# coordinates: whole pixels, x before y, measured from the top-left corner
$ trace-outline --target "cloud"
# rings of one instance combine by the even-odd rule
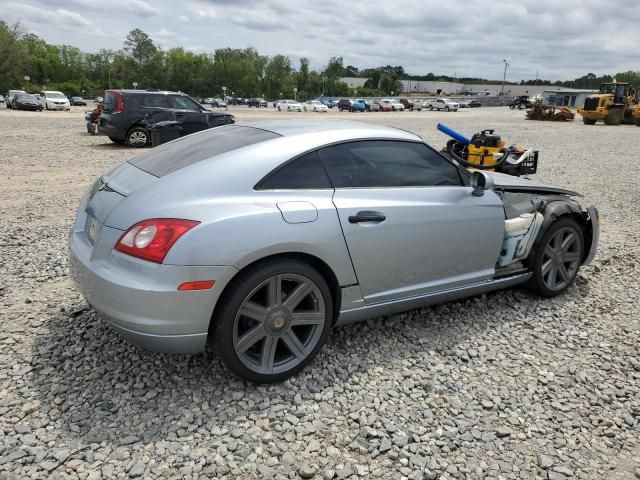
[[[108,2],[104,2],[92,0],[37,0],[42,6],[54,6],[75,7],[84,11],[96,11],[114,14],[120,13],[133,15],[144,18],[152,17],[158,14],[158,10],[144,0],[111,0]]]
[[[7,10],[14,12],[20,12],[25,18],[18,18],[26,23],[30,22],[40,24],[56,23],[68,27],[91,27],[94,23],[77,13],[62,9],[46,9],[10,2],[6,6]]]
[[[11,0],[14,8],[4,8],[52,43],[72,43],[83,49],[120,48],[127,31],[138,27],[163,42],[200,51],[210,51],[222,47],[243,48],[252,46],[267,55],[290,52],[305,52],[313,68],[322,68],[330,56],[343,56],[345,65],[353,65],[362,69],[382,65],[403,65],[406,71],[415,74],[436,73],[502,79],[504,57],[510,61],[507,78],[514,81],[535,78],[536,72],[544,79],[571,79],[589,72],[599,74],[638,69],[638,52],[632,46],[640,43],[640,3],[636,0],[617,0],[615,9],[609,0],[505,0],[499,2],[480,0],[398,0],[391,2],[375,0],[349,2],[347,9],[343,1],[335,0],[188,0],[177,8],[175,2],[168,0],[114,0],[99,3],[95,0],[26,0],[20,5],[17,0]],[[79,37],[98,25],[110,34],[102,38],[97,35]],[[61,12],[59,24],[51,22],[51,12]]]

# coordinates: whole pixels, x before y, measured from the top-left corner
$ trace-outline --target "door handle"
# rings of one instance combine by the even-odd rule
[[[353,224],[357,223],[368,222],[381,222],[386,220],[386,216],[380,212],[372,211],[359,211],[356,215],[348,217],[349,222]]]

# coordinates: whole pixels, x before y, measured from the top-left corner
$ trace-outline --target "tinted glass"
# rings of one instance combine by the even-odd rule
[[[320,150],[320,156],[327,170],[333,186],[337,188],[362,187],[397,187],[422,186],[461,185],[461,181],[457,168],[425,145],[417,143],[393,141],[362,141],[336,145]]]
[[[129,161],[133,165],[157,177],[161,177],[214,156],[257,143],[279,137],[280,135],[267,131],[250,127],[228,125],[211,129],[197,135],[185,137],[177,140],[154,148],[148,152],[134,158]]]
[[[157,95],[153,94],[151,95],[144,95],[140,101],[141,105],[148,107],[163,108],[169,108],[169,104],[167,96],[159,94]]]
[[[176,95],[170,97],[173,105],[173,108],[180,109],[195,111],[199,112],[202,111],[202,107],[189,98],[185,96],[180,96]]]
[[[111,113],[116,106],[117,102],[117,97],[115,93],[115,92],[110,91],[106,91],[104,96],[103,103],[103,111],[106,113]]]
[[[281,167],[270,174],[256,186],[256,190],[283,189],[319,189],[332,188],[328,178],[320,160],[317,152],[312,152],[296,159]]]

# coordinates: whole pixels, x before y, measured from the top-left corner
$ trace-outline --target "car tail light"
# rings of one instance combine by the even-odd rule
[[[117,114],[122,112],[123,110],[123,98],[122,93],[118,91],[114,91],[113,93],[115,94],[116,100],[116,104],[115,108],[112,112],[112,114]]]
[[[188,231],[201,222],[189,220],[166,218],[144,220],[135,224],[124,233],[115,246],[116,250],[129,255],[149,261],[157,263],[162,263],[168,252],[178,239]]]

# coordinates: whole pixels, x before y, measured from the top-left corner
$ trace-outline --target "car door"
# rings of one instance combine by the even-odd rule
[[[208,116],[201,106],[187,96],[179,95],[169,95],[170,106],[175,110],[175,114],[176,120],[181,122],[182,128],[182,135],[188,135],[209,128],[208,121]]]
[[[442,156],[422,143],[390,140],[368,140],[341,144],[323,148],[319,153],[335,189],[333,199],[365,302],[372,304],[417,296],[485,281],[493,276],[504,232],[504,213],[501,199],[491,189],[482,196],[472,196],[472,188],[465,185],[458,169]]]

